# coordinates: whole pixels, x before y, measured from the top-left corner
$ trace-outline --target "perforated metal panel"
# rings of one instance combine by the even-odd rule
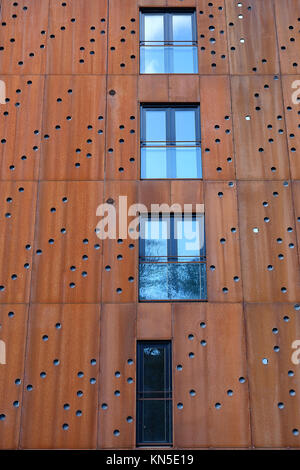
[[[296,352],[295,356],[297,360],[297,352],[292,345],[296,339],[299,339],[299,313],[292,304],[283,303],[279,304],[250,304],[246,306],[247,340],[249,359],[249,377],[253,440],[253,444],[258,447],[299,447],[299,370],[298,363],[292,363],[292,354]]]
[[[44,111],[45,115],[42,128],[42,151],[40,175],[41,180],[102,180],[104,176],[104,170],[106,111],[106,78],[101,76],[52,75],[47,77],[45,85]]]
[[[102,448],[131,448],[135,446],[135,399],[136,349],[135,343],[136,331],[136,304],[105,304],[101,318],[101,347],[100,364],[101,362],[100,376],[101,384],[99,410],[100,414],[99,445]]]
[[[237,210],[237,192],[236,183],[232,182],[224,183],[214,182],[216,183],[205,183],[205,228],[207,248],[207,265],[208,301],[237,302],[242,300],[242,285],[240,259],[240,234]]]
[[[288,145],[289,160],[291,176],[292,179],[299,180],[300,178],[299,147],[300,143],[299,139],[300,129],[300,98],[299,94],[300,82],[300,75],[282,76],[282,83],[284,99],[284,104],[286,124],[287,129]]]
[[[39,303],[96,303],[100,301],[101,297],[102,254],[103,244],[96,235],[96,228],[100,218],[96,216],[97,206],[103,203],[103,182],[42,182],[39,186],[38,217],[35,237],[31,301]]]
[[[227,447],[300,447],[298,364],[292,363],[293,341],[300,340],[298,324],[300,283],[299,264],[300,248],[299,79],[299,0],[89,0],[16,0],[2,0],[0,16],[0,207],[1,211],[0,244],[0,448],[135,448],[136,340],[171,340],[173,355],[173,446],[178,448]],[[151,211],[151,204],[190,204],[194,213],[198,204],[204,204],[206,237],[208,302],[138,303],[138,239],[130,240],[127,229],[112,240],[99,238],[97,206],[105,201],[120,216],[120,196],[127,196],[127,207],[136,202],[147,206],[140,211]],[[200,103],[203,180],[140,180],[140,103]],[[198,74],[139,74],[139,8],[194,8],[197,21]]]
[[[21,414],[23,402],[23,396],[22,392],[23,388],[24,371],[25,345],[27,330],[28,308],[26,304],[6,304],[0,306],[0,366],[1,370],[0,381],[1,392],[0,405],[0,417],[1,421],[0,434],[0,445],[1,449],[14,449],[18,447],[19,441]]]
[[[228,77],[208,77],[200,76],[201,110],[202,153],[203,163],[203,177],[207,180],[230,180],[235,178],[235,161],[233,147],[233,139],[232,120],[230,90],[230,85]]]
[[[37,189],[36,182],[19,181],[17,182],[0,182],[1,211],[0,248],[1,271],[0,292],[0,303],[4,304],[13,302],[20,303],[28,303],[30,295],[30,286],[32,271],[32,264],[34,248],[34,235]]]
[[[238,182],[240,237],[244,241],[241,245],[241,251],[244,297],[246,301],[253,302],[263,301],[267,302],[276,301],[281,302],[296,301],[299,296],[300,281],[296,242],[295,223],[292,200],[291,188],[289,182],[255,182]]]
[[[216,2],[209,2],[205,0],[197,0],[197,19],[199,50],[199,74],[228,74],[229,69],[229,65],[227,45],[227,35],[225,11],[225,4],[224,0]]]
[[[16,76],[2,75],[0,78],[4,83],[5,89],[5,103],[1,104],[0,119],[0,141],[1,171],[0,176],[1,180],[37,180],[39,173],[40,157],[41,153],[43,101],[44,77],[39,75]]]
[[[230,72],[234,75],[274,74],[279,73],[279,64],[276,37],[275,16],[272,0],[264,0],[263,2],[255,0],[248,0],[247,2],[231,0],[225,0],[227,22],[228,44],[228,49],[230,65]]]
[[[251,77],[231,77],[233,102],[235,146],[237,170],[237,178],[247,180],[289,179],[290,175],[286,141],[286,131],[282,98],[281,79],[277,76],[265,76]]]
[[[284,2],[278,0],[274,0],[277,29],[281,72],[284,74],[300,73],[299,50],[299,18],[300,4],[299,0],[288,0]]]
[[[24,403],[20,446],[24,448],[96,448],[98,402],[100,317],[99,305],[85,304],[62,305],[52,304],[31,305],[29,316],[29,332],[23,389]]]
[[[47,29],[47,73],[52,74],[106,74],[106,68],[107,32],[108,14],[107,1],[94,1],[89,3],[88,8],[85,0],[75,0],[63,2],[59,0],[49,0],[49,23]]]
[[[236,304],[211,304],[206,305],[175,305],[173,314],[174,330],[174,351],[173,355],[174,391],[174,444],[179,447],[237,447],[250,445],[250,429],[248,405],[248,386],[242,306]]]

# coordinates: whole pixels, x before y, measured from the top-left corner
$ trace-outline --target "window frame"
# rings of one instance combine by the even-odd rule
[[[173,387],[172,364],[172,340],[138,340],[136,346],[136,357],[137,359],[136,374],[136,443],[137,447],[154,446],[172,446],[173,442]],[[169,402],[169,409],[168,422],[166,418],[165,424],[166,434],[167,437],[165,441],[146,441],[141,438],[143,435],[143,420],[139,418],[143,416],[142,403],[148,399],[144,397],[139,397],[145,393],[143,386],[144,366],[143,356],[145,347],[150,347],[160,347],[164,346],[165,353],[164,356],[165,360],[164,369],[167,373],[165,376],[165,389],[161,391],[165,396],[162,398],[156,398],[156,400],[167,402]],[[148,400],[153,400],[153,398],[149,398]]]
[[[201,110],[200,103],[140,103],[140,179],[145,180],[152,180],[161,179],[165,180],[169,179],[184,180],[203,180],[202,155],[201,122]],[[166,156],[166,177],[148,178],[146,174],[142,177],[142,148],[157,148],[169,148],[170,150]],[[198,174],[190,178],[176,177],[176,156],[174,155],[176,148],[200,148],[200,157],[196,159],[197,173]],[[156,145],[150,145],[155,141],[146,141],[146,119],[147,111],[153,110],[158,109],[166,111],[166,141],[156,141]],[[177,109],[186,110],[194,110],[195,120],[195,141],[176,141],[176,133],[175,114]],[[194,143],[194,145],[183,145],[187,142]]]
[[[197,213],[193,212],[189,214],[181,213],[182,219],[183,221],[185,216],[191,216],[192,220],[196,220],[198,216],[203,216],[203,228],[204,244],[202,250],[200,246],[199,256],[191,256],[195,258],[198,258],[199,262],[205,265],[205,291],[206,295],[205,298],[199,298],[191,299],[183,298],[175,299],[171,298],[163,299],[141,299],[140,294],[140,273],[141,259],[146,258],[145,253],[145,244],[146,238],[139,236],[139,260],[138,267],[139,271],[138,280],[138,292],[139,302],[144,303],[190,302],[208,302],[207,293],[207,266],[206,243],[206,235],[205,212],[201,212]],[[177,240],[174,236],[175,220],[179,214],[173,213],[159,213],[155,214],[147,213],[140,213],[139,227],[140,233],[144,231],[142,225],[144,220],[151,220],[152,217],[162,221],[164,217],[170,220],[168,228],[169,232],[167,240],[167,252],[165,258],[166,259],[165,264],[169,264],[172,262],[179,263],[180,257],[178,254]],[[159,267],[159,262],[153,260],[153,264],[157,263]],[[191,264],[196,263],[192,259]],[[153,258],[157,258],[154,255]]]
[[[194,58],[194,65],[195,71],[191,72],[186,72],[186,74],[199,74],[199,68],[198,61],[199,59],[198,46],[197,23],[196,8],[153,8],[141,8],[139,12],[140,20],[139,43],[139,54],[140,74],[149,74],[146,72],[141,72],[141,47],[147,47],[147,43],[152,42],[145,40],[145,15],[150,14],[155,15],[155,14],[163,16],[163,23],[164,37],[162,41],[153,41],[158,43],[157,46],[164,47],[172,46],[173,47],[179,47],[183,45],[182,43],[187,42],[186,46],[195,47],[197,51],[196,58]],[[192,38],[191,41],[173,41],[173,30],[172,17],[176,15],[191,14],[191,34]],[[173,70],[173,55],[169,54],[164,54],[164,72],[156,72],[152,74],[181,74],[185,72],[172,72],[169,70]],[[176,44],[178,42],[181,44]]]
[[[147,13],[152,14],[161,14],[164,18],[164,40],[159,42],[169,43],[173,43],[173,36],[172,19],[173,15],[180,14],[191,14],[192,22],[191,20],[192,32],[192,40],[187,42],[191,42],[196,46],[198,45],[197,36],[197,27],[196,8],[140,8],[140,47],[143,43],[147,42],[144,37],[145,35],[145,24],[144,20]],[[183,42],[182,40],[178,42]]]

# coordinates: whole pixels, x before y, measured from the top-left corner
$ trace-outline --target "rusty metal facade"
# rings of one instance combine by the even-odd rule
[[[300,0],[65,0],[0,0],[0,78],[6,86],[6,101],[0,105],[0,340],[6,344],[6,364],[0,364],[0,449],[50,449],[136,448],[135,416],[136,340],[144,339],[173,340],[173,447],[178,448],[199,448],[300,447],[300,365],[292,363],[292,343],[300,338],[300,102],[292,99],[300,77]],[[99,240],[95,234],[97,206],[110,198],[118,211],[118,195],[126,195],[130,203],[205,203],[206,223],[208,302],[142,303],[138,302],[138,240]],[[141,181],[140,176],[139,103],[200,103],[203,169],[203,180]],[[196,8],[199,75],[139,75],[139,8],[150,7]]]

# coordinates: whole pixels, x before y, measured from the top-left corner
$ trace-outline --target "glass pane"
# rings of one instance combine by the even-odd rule
[[[167,255],[168,229],[169,223],[167,220],[157,219],[156,220],[152,218],[151,220],[149,219],[142,221],[142,228],[141,235],[144,239],[145,247],[145,251],[144,256],[158,257]]]
[[[196,142],[195,114],[195,109],[188,110],[180,109],[175,109],[175,131],[176,141],[185,142],[189,141],[190,142]]]
[[[172,401],[156,400],[139,401],[139,407],[143,408],[140,415],[142,419],[141,428],[142,433],[140,442],[147,443],[168,443],[171,439],[171,427],[172,421],[171,417],[172,407]]]
[[[170,300],[194,300],[199,299],[204,300],[207,298],[206,289],[206,267],[205,263],[183,263],[175,264],[168,264],[169,297]]]
[[[166,358],[165,356],[166,350],[164,346],[149,346],[144,346],[143,353],[143,369],[142,388],[145,393],[145,397],[152,398],[157,397],[155,398],[163,397],[163,393],[148,393],[151,392],[161,392],[166,391],[166,374],[169,374],[169,371],[166,371]]]
[[[155,141],[164,142],[166,141],[166,110],[162,109],[146,109],[145,112],[145,134],[146,132],[145,139],[147,142],[151,142]]]
[[[146,147],[148,148],[143,147],[141,150],[141,178],[167,178],[167,148],[152,148]]]
[[[193,46],[188,47],[180,46],[175,47],[167,47],[167,48],[173,59],[173,69],[168,73],[198,73],[197,49],[197,47]]]
[[[201,151],[200,147],[187,148],[189,147],[184,148],[176,147],[176,178],[202,178],[201,157]]]
[[[190,218],[185,217],[183,221],[182,218],[176,217],[174,221],[175,225],[175,237],[177,240],[177,252],[178,256],[187,256],[191,258],[200,257],[200,250],[204,248],[204,215],[196,218],[188,217]]]
[[[167,264],[151,263],[140,263],[139,268],[139,296],[140,300],[168,300],[167,283]]]
[[[163,15],[155,14],[144,14],[144,38],[142,38],[142,40],[147,41],[164,41],[164,17]]]
[[[162,73],[166,73],[165,66],[165,47],[159,46],[140,46],[140,73],[151,74]]]
[[[173,15],[172,15],[173,37],[173,41],[191,41],[193,40],[192,29],[192,15],[190,14],[175,14]]]

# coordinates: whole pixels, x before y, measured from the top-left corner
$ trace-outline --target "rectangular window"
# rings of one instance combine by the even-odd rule
[[[137,346],[137,445],[172,445],[172,378],[171,355],[171,341],[138,341]]]
[[[152,74],[173,73],[198,73],[198,61],[197,42],[196,21],[195,10],[190,10],[179,9],[175,10],[142,10],[140,17],[140,73]]]
[[[199,105],[145,105],[141,107],[141,179],[157,179],[174,178],[191,179],[202,178],[201,147],[200,114],[200,110]]]
[[[204,227],[204,214],[173,214],[146,214],[140,216],[140,250],[139,273],[139,301],[146,301],[189,300],[202,301],[207,300],[206,272],[205,232]]]

